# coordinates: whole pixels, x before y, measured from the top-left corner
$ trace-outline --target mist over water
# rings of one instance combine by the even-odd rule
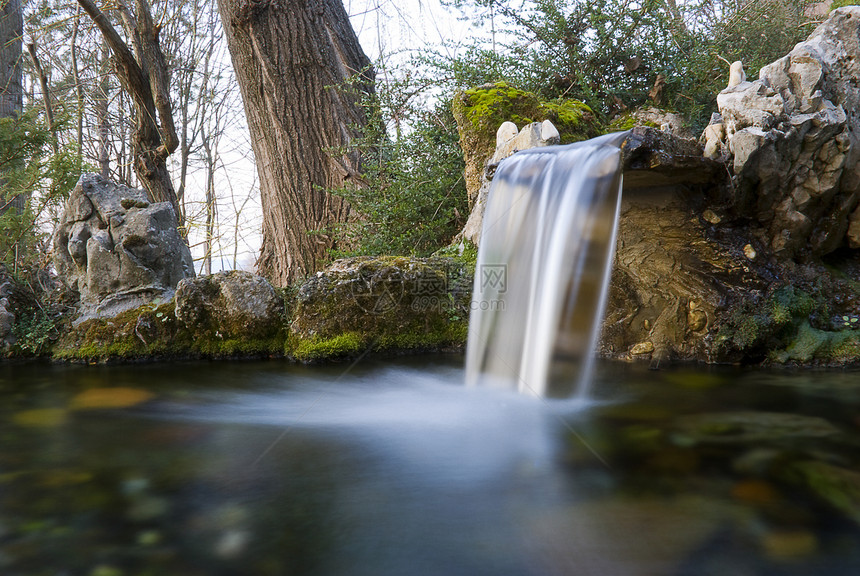
[[[587,397],[587,384],[607,293],[621,193],[621,145],[627,133],[616,133],[576,144],[524,150],[502,161],[495,174],[486,209],[476,272],[466,360],[466,381],[469,386],[481,385],[514,390],[533,396]]]

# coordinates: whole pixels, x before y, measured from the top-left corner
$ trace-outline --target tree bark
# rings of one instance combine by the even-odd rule
[[[166,64],[159,45],[158,30],[153,23],[149,6],[146,0],[135,0],[136,21],[129,26],[137,58],[107,18],[91,0],[78,0],[79,4],[97,26],[113,54],[116,73],[124,90],[130,95],[135,109],[135,128],[132,140],[135,173],[151,200],[157,202],[167,201],[172,204],[178,223],[182,225],[181,212],[167,167],[167,158],[178,146],[168,92]]]
[[[51,135],[51,144],[54,155],[59,155],[59,145],[57,137],[52,103],[48,78],[41,65],[40,59],[38,57],[37,51],[35,43],[28,43],[27,48],[29,53],[35,70],[39,80],[42,93],[47,127]]]
[[[8,118],[18,115],[23,109],[23,78],[21,62],[23,47],[23,16],[21,0],[0,0],[0,117]],[[0,215],[11,209],[20,214],[26,206],[27,198],[26,194],[19,194],[9,199],[1,192],[6,181],[0,173]]]
[[[314,272],[323,265],[333,244],[324,231],[349,220],[351,207],[344,200],[325,191],[342,187],[359,172],[358,154],[347,150],[357,128],[366,122],[359,102],[361,94],[373,92],[373,72],[353,30],[340,0],[219,0],[219,8],[234,67],[241,89],[259,176],[263,214],[263,242],[257,268],[277,285],[283,286]]]
[[[23,17],[21,0],[0,0],[0,117],[9,117],[17,115],[23,108],[23,83],[21,61],[23,46]]]

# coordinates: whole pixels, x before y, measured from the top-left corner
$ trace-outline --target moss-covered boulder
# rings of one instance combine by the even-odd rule
[[[232,271],[187,280],[179,284],[176,299],[160,305],[149,304],[121,313],[113,317],[90,319],[69,328],[61,337],[53,350],[54,360],[79,362],[135,361],[174,358],[284,356],[288,322],[283,300],[265,279],[246,272]]]
[[[462,263],[450,258],[356,257],[341,260],[307,280],[299,290],[291,329],[292,355],[303,361],[311,361],[329,357],[357,355],[368,350],[383,350],[436,349],[462,346],[465,342],[473,273]]]
[[[266,338],[277,332],[283,324],[282,314],[284,306],[283,301],[269,282],[262,277],[243,271],[227,271],[205,276],[181,280],[177,287],[175,299],[175,317],[188,329],[194,332],[205,332],[221,335],[226,338]]]
[[[513,122],[519,128],[534,122],[551,121],[558,130],[562,144],[584,140],[601,134],[602,130],[592,110],[582,102],[573,99],[545,102],[533,93],[514,88],[502,82],[485,85],[458,93],[453,100],[453,110],[457,125],[466,165],[465,175],[470,207],[475,203],[487,159],[493,155],[496,147],[496,131],[503,122]]]

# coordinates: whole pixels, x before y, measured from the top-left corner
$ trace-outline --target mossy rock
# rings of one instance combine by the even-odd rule
[[[53,350],[53,359],[58,360],[88,362],[104,362],[112,360],[129,360],[152,357],[167,357],[182,353],[182,348],[176,345],[179,324],[176,320],[173,309],[173,302],[159,305],[145,305],[135,309],[123,312],[112,318],[99,318],[87,320],[71,328],[62,335]]]
[[[190,330],[197,333],[204,332],[225,339],[237,338],[246,339],[269,338],[284,326],[284,302],[268,281],[261,277],[244,271],[226,271],[180,281],[176,291],[175,302],[176,317]]]
[[[471,296],[472,272],[468,266],[451,258],[357,257],[337,261],[330,267],[307,280],[299,290],[286,353],[301,361],[315,361],[331,358],[355,356],[367,351],[431,350],[462,346],[466,339],[469,304]]]
[[[802,461],[791,464],[782,473],[783,478],[792,484],[799,486],[810,492],[816,498],[840,513],[846,518],[860,525],[860,472],[843,468],[819,461]]]
[[[61,337],[53,349],[53,359],[59,361],[94,363],[141,361],[165,359],[283,356],[286,337],[286,323],[278,313],[265,329],[252,329],[244,333],[218,329],[219,324],[202,323],[189,325],[177,318],[174,300],[160,305],[145,305],[110,318],[91,319],[69,328]]]
[[[496,133],[502,122],[511,121],[521,128],[530,123],[550,120],[559,131],[562,143],[569,143],[588,139],[600,135],[603,131],[593,112],[586,104],[572,99],[543,102],[536,94],[511,87],[502,81],[458,93],[453,100],[453,108],[466,164],[465,177],[471,205],[481,184],[481,176],[487,159],[492,156],[496,146]]]

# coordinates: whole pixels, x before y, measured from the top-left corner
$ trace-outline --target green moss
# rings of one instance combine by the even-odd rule
[[[835,9],[847,6],[854,6],[858,5],[858,0],[833,0],[830,6],[831,13]]]
[[[540,102],[535,94],[513,88],[501,81],[493,85],[472,89],[465,91],[466,100],[459,100],[464,106],[463,111],[465,116],[471,123],[475,131],[479,132],[492,131],[493,135],[503,122],[510,121],[520,126],[533,122],[532,118],[537,117],[540,107]]]
[[[626,131],[638,126],[650,127],[659,129],[660,125],[654,122],[636,118],[632,112],[626,112],[617,116],[611,121],[607,127],[607,132],[615,132]]]
[[[531,123],[551,120],[559,131],[563,143],[575,142],[596,136],[601,131],[596,127],[594,112],[585,104],[576,100],[559,100],[542,103],[536,94],[513,88],[502,82],[492,86],[473,89],[465,91],[465,97],[457,100],[463,114],[481,140],[495,144],[495,134],[502,122],[511,121],[521,128]]]
[[[53,350],[54,360],[91,363],[124,360],[166,358],[282,355],[286,336],[284,329],[267,338],[234,336],[225,338],[218,330],[199,329],[191,331],[175,318],[173,301],[156,306],[146,305],[120,314],[113,318],[88,320],[70,329],[62,337]]]
[[[829,333],[811,327],[807,320],[801,323],[796,336],[787,347],[786,349],[775,353],[775,359],[782,363],[793,361],[804,363],[808,362],[813,359],[820,350],[828,344],[830,337]]]
[[[809,294],[792,286],[785,286],[775,291],[772,295],[769,301],[769,307],[771,315],[775,322],[780,325],[786,324],[794,318],[808,318],[821,304]]]
[[[288,352],[298,361],[306,362],[327,359],[334,359],[355,356],[364,351],[369,346],[364,336],[358,332],[349,332],[326,338],[299,339]]]
[[[456,244],[452,244],[440,249],[432,255],[435,257],[443,257],[450,258],[465,265],[469,270],[474,270],[477,261],[478,247],[468,240],[465,239]]]

